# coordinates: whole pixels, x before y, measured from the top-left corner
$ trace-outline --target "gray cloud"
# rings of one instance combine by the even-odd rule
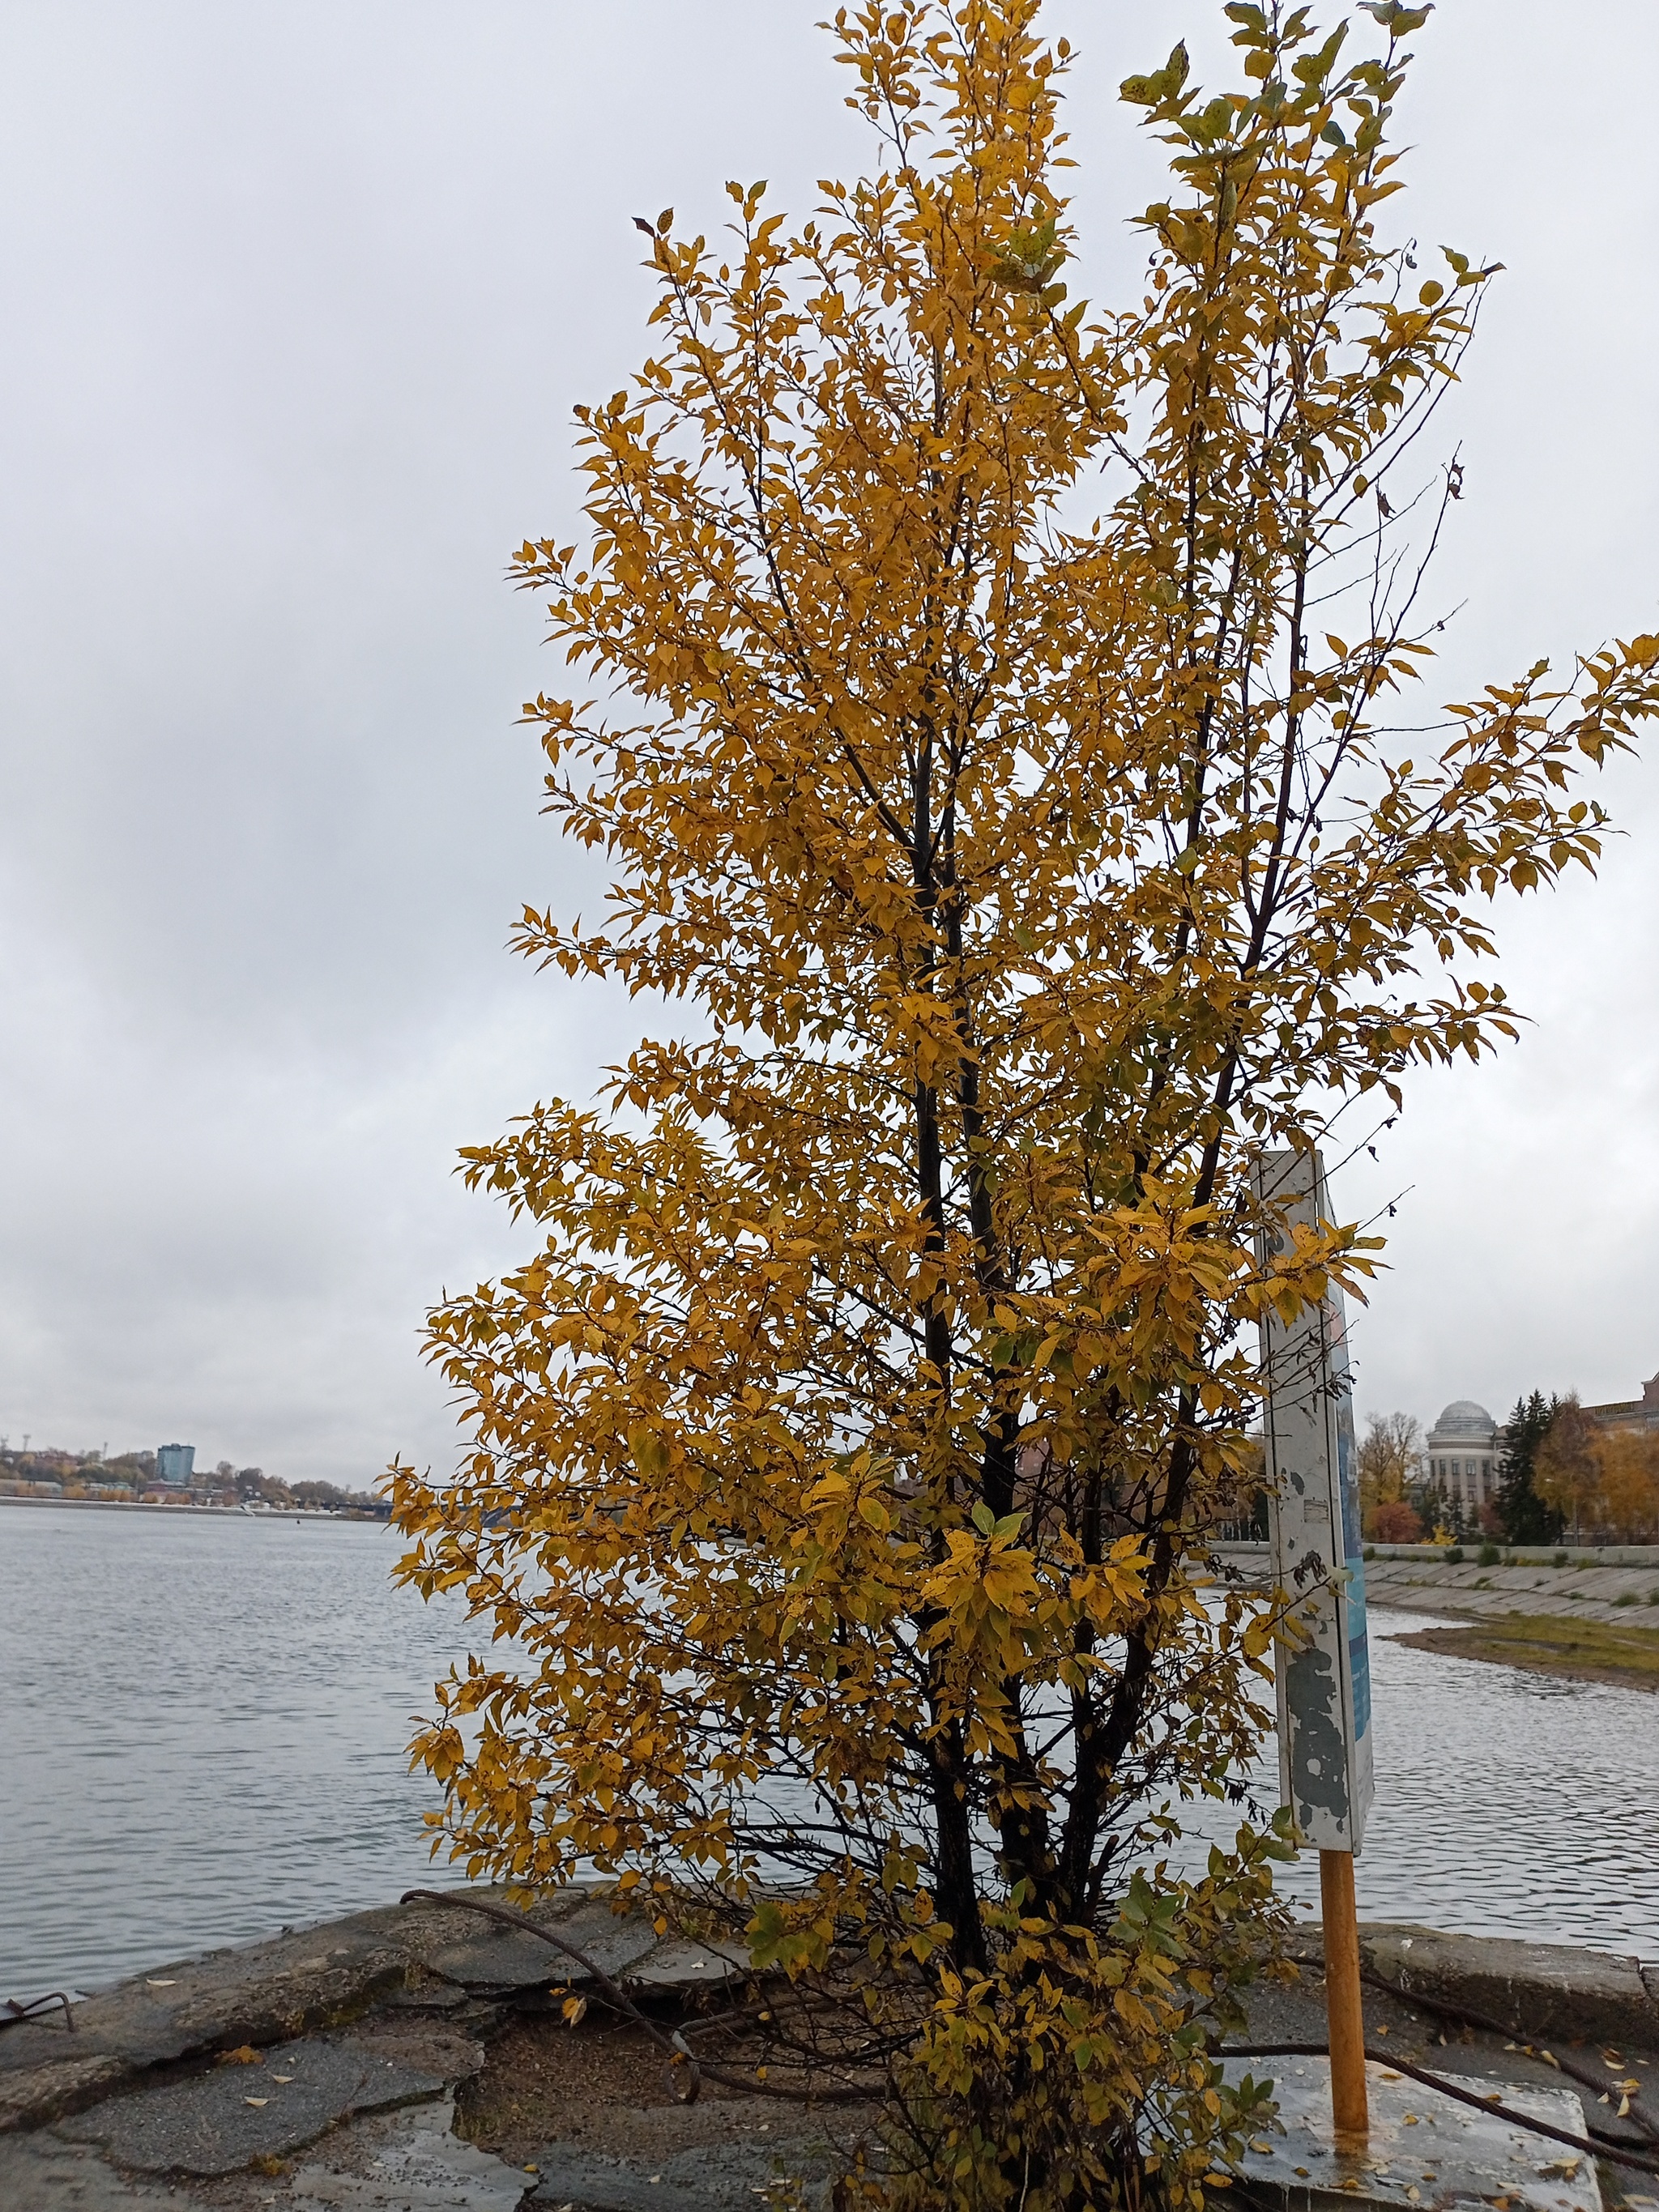
[[[864,143],[810,9],[748,4],[248,6],[15,4],[1,7],[0,478],[7,486],[0,654],[0,1079],[9,1169],[0,1189],[0,1428],[76,1445],[191,1436],[206,1455],[363,1482],[394,1449],[441,1462],[453,1442],[442,1389],[414,1352],[420,1310],[444,1287],[504,1265],[523,1240],[449,1177],[454,1151],[554,1089],[581,1096],[638,1021],[625,1004],[522,971],[500,949],[520,902],[592,908],[600,884],[537,818],[538,757],[516,708],[557,670],[501,570],[521,538],[574,526],[569,405],[617,386],[641,353],[649,293],[628,217],[674,203],[684,226],[720,223],[726,175],[769,176],[775,204],[804,209],[817,175],[855,167]],[[1656,190],[1644,112],[1659,25],[1630,0],[1580,10],[1569,52],[1553,10],[1471,0],[1431,18],[1408,108],[1408,228],[1508,263],[1439,445],[1462,440],[1469,485],[1437,588],[1457,617],[1434,697],[1654,623]],[[1507,982],[1538,1024],[1496,1069],[1425,1077],[1401,1131],[1342,1178],[1346,1204],[1366,1211],[1403,1188],[1388,1275],[1358,1329],[1362,1403],[1421,1412],[1467,1392],[1500,1406],[1534,1382],[1615,1396],[1659,1364],[1656,782],[1646,763],[1606,779],[1629,836],[1602,881],[1506,918]],[[1221,49],[1211,9],[1054,9],[1084,49],[1072,118],[1094,289],[1133,280],[1139,251],[1121,218],[1157,173],[1112,88],[1186,31],[1205,71]]]

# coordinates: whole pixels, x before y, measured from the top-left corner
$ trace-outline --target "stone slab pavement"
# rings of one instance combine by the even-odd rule
[[[351,1915],[325,1926],[167,1965],[80,2002],[72,2033],[58,2014],[0,2029],[0,2133],[38,2125],[106,2099],[155,2068],[247,2045],[264,2046],[343,2025],[387,2002],[439,2005],[585,1981],[584,1970],[550,1945],[462,1907],[419,1902]],[[618,1915],[587,1889],[574,1887],[538,1904],[529,1917],[556,1931],[611,1977],[664,1989],[716,1984],[739,1970],[742,1961],[718,1947],[658,1938],[644,1915]],[[467,1893],[503,1905],[502,1892],[478,1888]]]
[[[91,2145],[66,2142],[50,2132],[0,2137],[0,2204],[9,2212],[187,2212],[201,2200],[181,2196],[166,2185],[148,2180],[136,2181],[122,2175]]]
[[[647,2160],[613,2157],[566,2142],[550,2145],[538,2154],[538,2186],[529,2203],[536,2208],[578,2205],[586,2212],[752,2212],[769,2197],[816,2207],[828,2204],[833,2178],[830,2146],[821,2137],[774,2138],[769,2146],[747,2142],[693,2146]]]
[[[538,2185],[537,2177],[461,2140],[453,2132],[453,2103],[447,2098],[441,2105],[398,2116],[395,2124],[365,2133],[295,2170],[285,2194],[276,2199],[281,2212],[514,2212]]]
[[[483,2063],[484,2040],[582,1972],[546,1943],[449,1902],[397,1906],[155,1971],[82,2003],[72,2033],[60,2018],[0,2029],[0,2208],[9,2212],[513,2212],[521,2201],[605,2212],[751,2212],[789,2172],[823,2192],[836,2160],[827,2132],[796,2142],[780,2126],[732,2131],[712,2102],[617,2112],[602,2142],[562,2142],[516,2153],[538,2172],[508,2165],[452,2134],[452,2091]],[[1607,2070],[1607,2093],[1590,2088],[1585,2109],[1616,2136],[1633,2125],[1616,2117],[1619,2081],[1638,2081],[1652,2112],[1648,2062],[1659,2058],[1659,1970],[1614,1954],[1450,1936],[1431,1929],[1370,1923],[1361,1929],[1368,1959],[1400,1994],[1366,1991],[1367,2027],[1409,2057],[1462,2074],[1550,2087],[1549,2070],[1497,2036],[1465,2033],[1427,2008],[1431,2001],[1470,2004]],[[643,1916],[616,1916],[604,1899],[575,1890],[541,1902],[536,1917],[651,2000],[743,1977],[744,1960],[727,1947],[655,1935]],[[1323,2032],[1316,1929],[1302,1938],[1310,1965],[1291,1988],[1263,1987],[1249,2003],[1253,2039],[1310,2042]]]
[[[76,2003],[72,2030],[59,2014],[0,2030],[0,2212],[105,2212],[105,2207],[269,2207],[306,2212],[325,2206],[507,2212],[539,2181],[453,2136],[453,2087],[483,2062],[479,2041],[514,2002],[542,2002],[554,1986],[581,1986],[587,1969],[554,1945],[441,1899],[389,1907],[258,1943],[168,1964]],[[746,1956],[729,1947],[657,1935],[646,1915],[613,1912],[608,1900],[578,1887],[538,1903],[530,1914],[605,1973],[659,1998],[681,1989],[705,1991],[747,1972]],[[716,2179],[712,2161],[702,2202],[707,2212],[738,2201]],[[472,1889],[465,1894],[503,1907],[502,1893]],[[746,2181],[740,2212],[753,2212]]]
[[[1494,2114],[1479,2112],[1376,2063],[1366,2067],[1370,2127],[1362,2147],[1339,2147],[1334,2138],[1328,2062],[1322,2058],[1288,2057],[1255,2063],[1255,2071],[1273,2073],[1279,2114],[1272,2127],[1249,2139],[1240,2176],[1248,2197],[1300,2212],[1340,2212],[1340,2208],[1368,2204],[1396,2208],[1396,2212],[1443,2212],[1496,2203],[1531,2212],[1602,2212],[1595,2164]],[[1577,2095],[1554,2087],[1510,2091],[1504,2100],[1516,2110],[1574,2134],[1583,2134],[1583,2112]],[[1448,2071],[1447,2080],[1480,2096],[1489,2094],[1486,2081],[1467,2081]],[[1226,2069],[1236,2081],[1247,2067],[1235,2061]]]
[[[60,2123],[56,2132],[66,2141],[94,2144],[123,2168],[137,2172],[214,2176],[246,2169],[257,2159],[283,2159],[355,2115],[441,2099],[447,2085],[442,2077],[416,2069],[353,2038],[316,2038],[276,2045],[264,2052],[262,2063],[221,2065],[187,2078],[118,2096]]]
[[[204,2197],[185,2182],[123,2174],[91,2143],[65,2142],[58,2130],[0,2139],[0,2205],[7,2212],[516,2212],[538,2179],[461,2140],[453,2132],[453,2100],[358,2122],[320,2147],[313,2158],[285,2174],[248,2173]]]

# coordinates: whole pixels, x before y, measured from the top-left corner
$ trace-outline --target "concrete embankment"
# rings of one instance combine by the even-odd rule
[[[1649,1559],[1602,1565],[1598,1555],[1579,1556],[1558,1567],[1545,1555],[1530,1557],[1525,1563],[1480,1565],[1468,1553],[1461,1563],[1447,1564],[1441,1554],[1422,1552],[1371,1556],[1365,1564],[1366,1596],[1371,1606],[1478,1619],[1489,1615],[1556,1613],[1659,1631],[1659,1547]],[[1228,1545],[1219,1548],[1227,1564],[1253,1577],[1267,1575],[1271,1565],[1267,1546]]]
[[[677,2094],[659,2037],[674,2026],[753,2013],[756,1986],[743,1963],[714,1946],[657,1936],[647,1920],[578,1890],[547,1901],[534,1916],[623,1988],[657,2028],[598,2008],[574,2028],[564,2022],[560,1984],[581,1991],[590,1977],[538,1938],[451,1903],[392,1907],[158,1969],[78,2004],[72,2030],[60,2013],[0,2032],[0,2203],[11,2212],[75,2205],[82,2212],[246,2212],[356,2207],[358,2212],[517,2212],[520,2206],[584,2206],[594,2212],[746,2212],[780,2189],[820,2206],[872,2109],[813,2110],[711,2077],[695,2104]],[[1366,1989],[1367,2038],[1401,2058],[1522,2090],[1562,2078],[1516,2044],[1551,2038],[1594,2074],[1583,2108],[1609,2142],[1638,2146],[1659,2033],[1659,1972],[1615,1954],[1458,1936],[1422,1927],[1363,1927],[1366,1961],[1382,1984]],[[1317,1930],[1298,1936],[1303,1968],[1290,1984],[1265,1984],[1250,2003],[1250,2033],[1262,2040],[1315,2041],[1324,2033]],[[1500,2024],[1496,2033],[1458,2022],[1460,2004]]]
[[[1510,1613],[1560,1613],[1616,1625],[1659,1628],[1659,1559],[1652,1565],[1479,1565],[1468,1559],[1458,1565],[1378,1557],[1365,1564],[1367,1598],[1370,1604],[1417,1611],[1452,1613],[1473,1619]]]

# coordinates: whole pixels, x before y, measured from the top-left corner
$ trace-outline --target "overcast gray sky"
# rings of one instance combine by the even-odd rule
[[[550,1091],[581,1097],[635,1030],[627,1006],[523,969],[501,949],[520,903],[592,903],[579,862],[538,817],[538,754],[516,710],[552,672],[537,609],[501,580],[514,545],[574,526],[569,409],[618,386],[641,355],[649,292],[629,217],[673,204],[684,227],[715,227],[727,176],[771,179],[773,204],[804,210],[815,179],[865,159],[811,0],[534,0],[30,2],[0,5],[0,1433],[80,1447],[194,1440],[201,1456],[365,1485],[394,1451],[447,1465],[454,1437],[442,1390],[416,1352],[422,1307],[511,1260],[525,1239],[450,1177],[454,1153]],[[1446,0],[1419,38],[1401,228],[1507,264],[1440,441],[1462,442],[1468,489],[1437,581],[1443,605],[1465,604],[1433,687],[1441,696],[1658,623],[1659,180],[1650,131],[1659,11],[1636,0]],[[1433,1413],[1460,1395],[1501,1409],[1533,1385],[1624,1397],[1659,1366],[1659,766],[1650,758],[1602,779],[1624,828],[1600,881],[1504,913],[1507,985],[1536,1024],[1498,1065],[1422,1078],[1401,1131],[1339,1186],[1346,1213],[1401,1197],[1387,1277],[1356,1329],[1361,1407]],[[1103,296],[1139,260],[1122,220],[1153,192],[1155,169],[1114,88],[1184,34],[1212,76],[1219,6],[1063,3],[1050,20],[1082,46],[1071,106],[1088,289]]]

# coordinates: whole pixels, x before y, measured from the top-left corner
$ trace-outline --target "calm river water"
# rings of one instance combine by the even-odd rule
[[[398,1539],[380,1527],[324,1521],[3,1507],[0,1523],[0,1999],[56,1986],[88,1989],[173,1958],[381,1902],[447,1870],[428,1862],[419,1818],[436,1794],[407,1770],[404,1747],[434,1680],[468,1645],[461,1606],[453,1600],[428,1606],[386,1582]],[[1449,1929],[1580,1942],[1659,1957],[1659,1698],[1432,1656],[1389,1640],[1422,1617],[1371,1613],[1378,1799],[1358,1876],[1363,1917],[1413,1919]],[[1300,1903],[1317,1898],[1316,1862],[1293,1869],[1285,1886]]]

